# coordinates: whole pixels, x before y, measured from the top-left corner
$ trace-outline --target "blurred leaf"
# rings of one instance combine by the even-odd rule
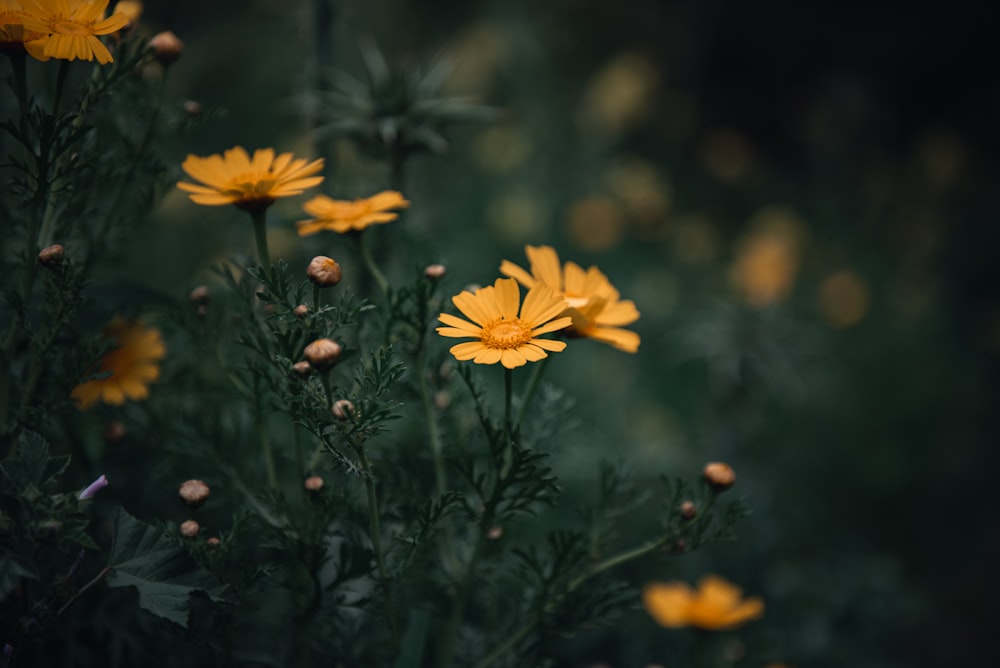
[[[70,462],[69,455],[48,457],[49,443],[37,433],[24,431],[19,438],[18,447],[14,454],[0,464],[0,470],[14,487],[17,493],[22,495],[35,494],[43,489],[46,484],[64,471]]]

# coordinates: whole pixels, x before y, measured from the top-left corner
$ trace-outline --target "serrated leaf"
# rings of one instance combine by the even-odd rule
[[[160,530],[135,518],[119,507],[113,515],[114,533],[106,583],[111,587],[135,586],[138,591],[140,607],[186,628],[188,623],[190,594],[199,591],[212,594],[218,584],[210,574],[196,566],[185,550],[167,540]]]
[[[49,457],[49,443],[37,433],[25,431],[19,437],[16,452],[0,464],[0,470],[19,494],[25,494],[32,489],[40,491],[46,484],[64,471],[70,462],[69,455]]]

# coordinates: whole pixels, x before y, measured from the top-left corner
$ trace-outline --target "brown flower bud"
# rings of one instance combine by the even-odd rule
[[[446,273],[446,267],[442,264],[436,263],[428,266],[424,269],[424,276],[433,280],[440,280]]]
[[[301,361],[292,365],[292,372],[301,377],[306,377],[312,374],[314,370],[311,364],[306,361]]]
[[[342,351],[341,345],[330,339],[325,338],[314,341],[305,347],[304,352],[304,357],[313,367],[322,372],[326,371],[333,367],[338,361]]]
[[[306,317],[309,312],[309,307],[304,304],[300,304],[295,307],[293,311],[295,316],[301,319]]]
[[[498,526],[494,526],[489,529],[487,533],[487,537],[491,540],[497,540],[502,537],[503,533],[502,527]]]
[[[183,104],[184,112],[190,117],[194,118],[198,117],[202,114],[203,108],[199,102],[192,100],[186,100]]]
[[[65,257],[65,251],[63,246],[59,244],[53,244],[42,249],[37,256],[40,264],[46,268],[53,269],[61,265]]]
[[[339,420],[345,420],[355,415],[355,407],[351,401],[344,399],[339,399],[333,404],[331,411],[335,418]]]
[[[110,445],[114,445],[120,442],[126,436],[127,432],[125,425],[121,422],[116,420],[111,420],[105,427],[103,434],[105,442]]]
[[[197,306],[202,306],[208,304],[210,297],[208,286],[201,285],[194,288],[189,294],[188,298],[190,303]]]
[[[314,475],[307,478],[303,483],[306,490],[312,492],[317,492],[321,490],[325,484],[322,477]]]
[[[218,537],[213,536],[207,539],[206,544],[211,548],[216,548],[220,546],[221,542]]]
[[[195,520],[189,520],[184,522],[180,526],[180,533],[187,538],[193,538],[197,536],[200,531],[200,525]]]
[[[184,44],[172,31],[165,31],[157,34],[149,41],[148,47],[152,52],[154,56],[162,65],[167,66],[171,64],[180,58],[184,49]]]
[[[210,495],[210,489],[207,484],[200,480],[193,479],[184,482],[180,485],[178,493],[183,502],[188,505],[194,507],[200,507],[205,503]]]
[[[696,516],[697,512],[695,504],[691,500],[686,500],[681,503],[680,510],[681,515],[684,520],[691,520]]]
[[[734,470],[727,464],[719,462],[711,462],[705,466],[703,473],[705,479],[713,489],[719,492],[725,491],[730,488],[735,484],[736,476]]]
[[[342,280],[342,270],[339,264],[331,258],[324,256],[315,256],[307,267],[306,274],[309,280],[314,284],[320,287],[331,287],[336,285]]]

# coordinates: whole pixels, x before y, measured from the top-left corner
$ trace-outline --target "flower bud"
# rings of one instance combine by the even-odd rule
[[[155,58],[164,66],[168,66],[180,58],[184,49],[184,44],[172,31],[165,31],[157,34],[149,41],[148,47],[152,52]]]
[[[312,374],[314,369],[310,363],[306,361],[301,361],[292,365],[292,370],[295,375],[302,377],[307,377]]]
[[[102,475],[79,493],[78,500],[84,500],[91,499],[101,489],[109,485],[109,483],[105,475]]]
[[[206,543],[207,543],[208,547],[212,548],[216,548],[220,546],[221,542],[218,537],[213,536],[207,539]]]
[[[503,533],[502,527],[495,525],[489,529],[487,533],[487,537],[491,540],[497,540],[502,537]]]
[[[103,437],[106,443],[113,446],[123,440],[127,433],[124,423],[116,420],[112,420],[106,424],[103,434]]]
[[[183,110],[189,117],[196,118],[202,114],[203,108],[201,104],[194,100],[186,100],[183,104]]]
[[[189,520],[184,522],[180,526],[180,532],[184,537],[193,538],[197,536],[200,531],[200,525],[195,520]]]
[[[424,270],[424,276],[433,280],[440,280],[446,273],[446,267],[442,264],[437,263],[427,266]]]
[[[180,485],[178,493],[183,502],[188,505],[196,508],[202,506],[207,500],[210,495],[210,489],[207,484],[200,480],[193,479],[184,482]]]
[[[309,307],[304,304],[300,304],[295,307],[293,311],[295,316],[301,319],[305,318],[309,312]]]
[[[736,478],[734,470],[727,464],[719,462],[711,462],[705,466],[703,473],[705,479],[713,489],[719,492],[725,491],[734,485]]]
[[[313,367],[322,372],[327,371],[335,365],[339,359],[342,349],[340,345],[331,339],[323,338],[314,341],[305,347],[304,352],[304,357]]]
[[[331,258],[324,256],[315,256],[308,266],[306,272],[307,277],[311,282],[319,287],[331,287],[336,285],[342,280],[342,270],[339,264]]]
[[[201,285],[194,288],[189,294],[188,298],[190,303],[196,306],[204,306],[209,302],[210,296],[208,286]]]
[[[696,516],[697,512],[695,504],[691,500],[686,500],[681,503],[680,510],[681,515],[684,520],[691,520]]]
[[[355,407],[351,401],[344,399],[339,399],[333,404],[331,411],[335,418],[342,421],[354,416],[355,414]]]
[[[46,268],[53,269],[61,265],[65,257],[65,251],[63,246],[59,244],[53,244],[42,249],[37,256],[40,264]]]
[[[305,490],[312,492],[317,492],[321,490],[325,484],[322,477],[314,475],[307,478],[303,483]]]

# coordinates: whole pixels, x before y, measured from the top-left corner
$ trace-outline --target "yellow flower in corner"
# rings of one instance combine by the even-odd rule
[[[204,185],[181,182],[177,183],[178,188],[190,193],[190,199],[195,203],[213,206],[230,204],[249,212],[258,212],[267,208],[278,198],[297,195],[322,182],[324,177],[315,175],[324,168],[322,159],[309,162],[305,159],[294,159],[292,153],[283,153],[276,156],[273,148],[255,150],[252,158],[243,147],[238,146],[224,152],[206,157],[188,155],[182,166],[183,170],[194,179]]]
[[[642,594],[644,607],[657,623],[668,628],[693,627],[709,630],[720,630],[734,628],[761,617],[764,611],[764,603],[758,598],[742,599],[742,589],[716,575],[707,575],[700,580],[696,592],[684,582],[650,583],[645,586]]]
[[[87,409],[99,401],[113,405],[123,405],[126,399],[138,401],[148,398],[148,386],[160,376],[157,363],[167,352],[158,329],[145,327],[140,323],[119,318],[113,320],[103,334],[116,345],[104,355],[94,370],[95,374],[111,374],[106,377],[90,380],[78,385],[72,390],[71,395],[80,409]]]
[[[519,287],[514,279],[498,278],[493,285],[478,289],[473,293],[465,291],[452,298],[453,303],[471,322],[442,312],[437,319],[447,326],[435,329],[440,335],[453,338],[472,338],[477,340],[457,344],[449,350],[458,360],[470,360],[479,364],[494,364],[498,362],[510,369],[546,358],[548,352],[560,352],[566,348],[565,342],[536,337],[562,329],[572,324],[570,317],[557,317],[565,308],[565,301],[545,285],[537,285],[529,290],[521,304]]]
[[[640,315],[632,300],[619,300],[620,294],[603,273],[595,265],[586,270],[575,263],[567,262],[560,268],[558,254],[549,246],[526,246],[526,253],[530,263],[530,273],[505,259],[500,266],[500,272],[515,279],[521,284],[529,288],[537,284],[547,285],[564,298],[567,304],[565,315],[572,317],[572,326],[567,334],[590,338],[606,343],[620,350],[631,353],[637,352],[641,340],[637,333],[621,328],[636,321]]]
[[[42,34],[40,39],[25,42],[25,48],[32,57],[44,61],[50,58],[69,60],[81,59],[91,61],[95,59],[101,64],[113,62],[112,54],[97,36],[118,32],[130,22],[126,15],[117,13],[105,19],[105,13],[110,0],[22,0],[24,30]]]
[[[45,36],[39,33],[25,32],[23,24],[25,14],[19,0],[0,0],[0,53],[12,54],[17,53],[26,53],[25,42],[36,40]]]
[[[399,214],[391,209],[407,208],[410,203],[399,192],[387,190],[370,197],[352,201],[338,200],[322,195],[316,196],[302,207],[314,218],[297,222],[298,234],[303,237],[323,230],[327,230],[343,234],[351,230],[360,231],[374,224],[383,224],[397,219]]]

